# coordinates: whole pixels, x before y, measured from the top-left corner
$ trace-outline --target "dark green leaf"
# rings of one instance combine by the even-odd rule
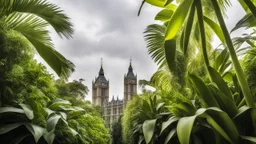
[[[195,3],[194,5],[193,3],[190,9],[189,15],[185,26],[183,41],[184,43],[182,49],[183,47],[183,53],[186,54],[189,42],[191,32],[194,20],[195,7]]]
[[[216,100],[212,94],[210,92],[207,87],[201,79],[194,75],[190,74],[189,75],[189,79],[199,94],[199,95],[209,107],[219,107],[219,106]]]
[[[256,26],[256,20],[252,14],[250,13],[247,14],[240,20],[238,22],[235,26],[231,31],[232,32],[238,29],[243,27],[248,28],[250,28]]]
[[[171,139],[176,133],[176,129],[172,129],[167,136],[165,140],[164,144],[168,144],[168,143]]]
[[[214,96],[218,103],[220,107],[223,111],[227,112],[227,113],[230,117],[234,117],[237,113],[238,110],[235,103],[234,103],[233,99],[229,97],[219,90],[216,86],[212,85],[208,85],[209,90],[211,91],[212,95],[214,95]]]
[[[221,92],[222,92],[230,98],[232,98],[232,95],[230,90],[227,84],[222,78],[220,74],[213,68],[209,66],[208,69],[209,73],[211,76],[213,82],[216,83]]]
[[[160,134],[168,127],[175,122],[176,122],[181,118],[179,118],[175,116],[174,116],[170,118],[166,121],[162,123],[161,131]]]
[[[7,124],[0,127],[0,135],[3,134],[7,133],[12,130],[17,128],[18,127],[19,127],[24,124],[20,123],[16,123],[14,124]]]
[[[137,15],[139,16],[143,6],[145,4],[146,0],[143,0],[141,4]]]
[[[253,15],[255,20],[256,17],[256,8],[252,1],[250,0],[244,0],[245,3]]]
[[[165,4],[163,5],[166,6],[172,2],[174,0],[166,0]]]
[[[232,119],[223,111],[217,108],[213,107],[212,108],[208,108],[207,112],[209,116],[207,116],[207,120],[215,129],[217,131],[228,141],[231,143],[237,142],[239,139],[239,134],[237,129]]]

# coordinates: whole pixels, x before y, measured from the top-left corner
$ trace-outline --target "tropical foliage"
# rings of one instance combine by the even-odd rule
[[[72,25],[68,18],[62,11],[59,7],[45,0],[0,0],[1,13],[0,11],[1,38],[5,39],[6,41],[11,40],[5,37],[10,33],[16,36],[22,37],[27,43],[29,45],[35,49],[38,53],[59,76],[66,78],[74,71],[74,67],[73,63],[68,60],[58,52],[54,48],[51,38],[49,34],[49,30],[45,28],[50,26],[62,37],[70,38],[73,32]],[[1,40],[1,44],[5,44],[5,41]]]
[[[163,25],[156,24],[148,26],[145,32],[145,40],[147,44],[148,51],[152,58],[159,66],[158,70],[149,81],[144,80],[140,82],[144,85],[149,85],[157,90],[151,94],[158,98],[158,101],[163,102],[163,110],[157,111],[159,107],[155,104],[154,96],[149,97],[147,91],[144,90],[144,94],[141,99],[149,99],[147,104],[141,100],[136,99],[132,100],[128,107],[136,102],[141,104],[133,105],[135,107],[125,111],[123,122],[124,131],[123,136],[125,140],[131,137],[130,141],[124,141],[127,143],[177,143],[185,144],[194,143],[256,143],[256,120],[254,76],[253,68],[254,70],[255,44],[254,33],[248,34],[238,37],[231,38],[230,33],[242,27],[249,29],[255,27],[256,13],[255,1],[247,0],[238,2],[247,14],[241,20],[237,22],[236,26],[229,32],[224,21],[226,14],[226,10],[231,6],[232,2],[227,0],[213,0],[209,1],[193,0],[180,1],[164,0],[155,1],[151,0],[145,0],[142,4],[148,3],[155,6],[163,8],[154,18],[163,22]],[[220,47],[214,49],[211,44],[213,35],[218,37],[221,43]],[[147,112],[155,114],[147,117]],[[126,125],[128,117],[131,124]],[[135,112],[140,108],[143,112]],[[178,97],[183,100],[174,99],[173,98]]]
[[[60,143],[60,144],[67,143],[93,143],[97,144],[102,143],[108,143],[110,137],[109,133],[99,112],[101,112],[100,108],[93,106],[91,103],[84,100],[88,92],[88,88],[82,82],[85,80],[81,79],[79,81],[65,82],[69,76],[74,70],[74,65],[55,50],[49,34],[48,26],[50,26],[62,37],[70,38],[73,32],[72,25],[68,18],[59,7],[45,0],[0,0],[0,5],[1,9],[0,16],[0,107],[0,139],[1,143],[39,143],[43,144]],[[46,67],[34,60],[35,50],[49,65],[62,80],[54,80],[53,76],[47,72]]]

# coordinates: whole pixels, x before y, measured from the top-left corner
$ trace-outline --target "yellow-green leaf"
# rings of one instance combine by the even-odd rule
[[[194,124],[194,122],[197,116],[195,114],[194,116],[186,117],[181,118],[178,123],[177,128],[177,133],[179,141],[182,144],[189,144],[191,132]]]
[[[173,13],[173,10],[168,9],[164,9],[162,10],[155,16],[155,20],[159,20],[164,22],[169,21]]]
[[[166,2],[165,1],[167,0],[146,0],[146,2],[154,6],[161,7],[162,8],[166,8],[174,10],[176,9],[176,5],[175,5],[171,3],[169,3],[169,4],[165,6]]]
[[[168,24],[165,36],[165,40],[172,40],[176,35],[186,18],[187,15],[193,1],[194,0],[184,0],[184,2],[183,0],[175,11],[173,15],[170,20],[169,24]]]

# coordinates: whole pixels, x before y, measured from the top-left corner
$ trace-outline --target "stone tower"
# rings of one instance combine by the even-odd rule
[[[97,78],[94,78],[96,79],[92,81],[92,104],[96,105],[100,105],[102,107],[106,106],[108,104],[109,98],[109,81],[105,79],[104,72],[102,64],[102,58],[101,61],[101,66],[99,72],[99,74]]]
[[[130,101],[133,97],[134,96],[137,94],[137,75],[134,75],[131,61],[130,59],[130,64],[128,69],[128,73],[124,76],[124,100],[123,98],[124,104],[124,109],[128,101]]]

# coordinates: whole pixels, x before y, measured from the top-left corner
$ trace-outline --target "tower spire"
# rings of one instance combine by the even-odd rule
[[[104,75],[103,64],[103,58],[101,58],[101,65],[99,73],[99,75]]]
[[[101,68],[103,65],[103,58],[101,58]]]
[[[132,64],[132,58],[130,56],[130,65],[128,71],[131,72],[133,71]]]

